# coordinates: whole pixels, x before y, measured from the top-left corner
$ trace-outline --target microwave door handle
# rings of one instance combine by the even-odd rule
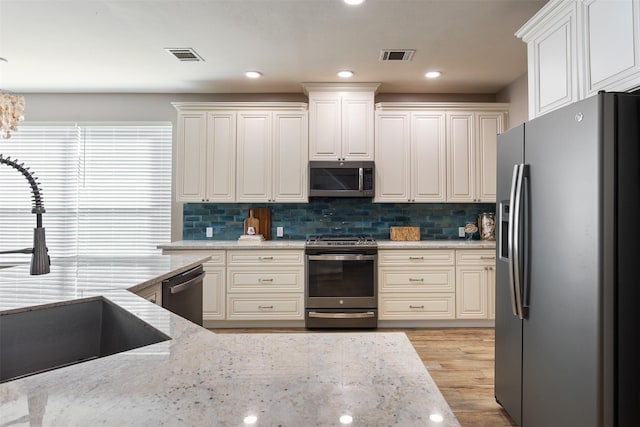
[[[364,190],[364,168],[359,168],[359,186],[358,188],[359,192],[363,192]]]

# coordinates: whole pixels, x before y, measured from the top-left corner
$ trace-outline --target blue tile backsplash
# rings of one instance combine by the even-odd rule
[[[372,203],[371,199],[349,198],[314,198],[308,203],[272,203],[268,204],[246,203],[229,204],[189,203],[183,205],[183,240],[236,240],[243,232],[244,219],[248,216],[248,208],[265,207],[271,208],[271,239],[305,239],[311,235],[344,234],[361,234],[370,235],[379,240],[389,240],[389,226],[420,226],[422,240],[458,240],[458,228],[469,222],[477,223],[477,215],[483,212],[495,212],[495,204],[407,203]],[[284,238],[275,237],[278,225],[284,227]],[[207,238],[205,232],[207,227],[213,227],[213,238]]]

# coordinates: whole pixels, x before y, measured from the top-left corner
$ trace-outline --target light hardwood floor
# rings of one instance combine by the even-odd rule
[[[494,380],[494,328],[444,328],[412,329],[378,329],[379,332],[401,331],[405,332],[460,423],[462,427],[493,427],[516,426],[503,409],[495,402],[493,386]],[[291,329],[210,329],[217,333],[315,333],[301,328]]]

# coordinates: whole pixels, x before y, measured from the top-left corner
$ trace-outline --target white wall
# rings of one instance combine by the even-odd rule
[[[510,104],[509,113],[509,120],[508,127],[511,128],[521,124],[528,120],[528,78],[526,72],[509,85],[496,94],[496,102],[505,102]]]

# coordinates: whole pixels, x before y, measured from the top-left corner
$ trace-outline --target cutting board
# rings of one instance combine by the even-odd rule
[[[255,230],[255,234],[261,234],[259,218],[254,217],[254,209],[250,209],[249,212],[249,217],[244,220],[244,234],[247,235],[247,231],[249,227],[253,227]]]
[[[396,227],[392,226],[390,229],[390,239],[393,241],[420,241],[420,227],[415,227],[411,226],[407,227]]]
[[[271,212],[270,208],[260,207],[258,208],[252,208],[254,212],[254,217],[259,220],[259,228],[260,232],[264,237],[265,240],[271,240]]]

